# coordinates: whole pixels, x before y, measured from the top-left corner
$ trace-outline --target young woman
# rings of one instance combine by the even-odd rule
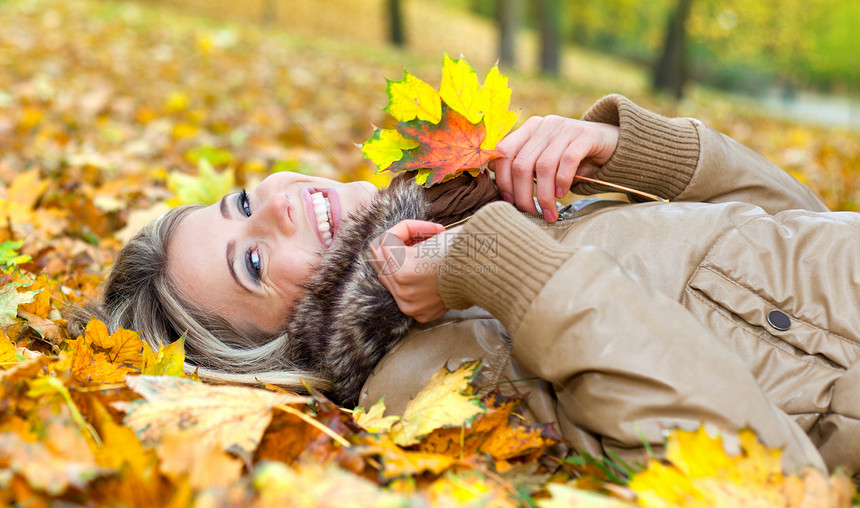
[[[345,404],[372,404],[382,396],[396,414],[439,367],[481,358],[480,388],[528,392],[526,414],[537,421],[555,422],[572,447],[597,454],[611,450],[634,461],[641,458],[643,439],[659,451],[665,429],[706,425],[729,436],[743,428],[752,428],[767,446],[783,448],[785,466],[845,467],[858,480],[860,455],[860,214],[831,212],[805,187],[757,154],[693,119],[656,116],[620,96],[608,96],[594,105],[582,121],[553,117],[531,119],[497,146],[508,158],[494,161],[495,180],[464,176],[425,191],[401,177],[378,193],[367,182],[341,183],[290,173],[273,174],[250,193],[232,194],[213,206],[178,208],[152,224],[122,250],[106,285],[103,300],[86,310],[110,324],[140,330],[150,343],[168,342],[185,333],[188,368],[215,382],[272,382],[300,389],[303,380]],[[654,194],[671,202],[627,203],[585,200],[567,209],[556,209],[554,199],[570,190],[575,172]],[[572,188],[581,195],[605,190],[580,182]],[[541,219],[532,199],[535,180]]]

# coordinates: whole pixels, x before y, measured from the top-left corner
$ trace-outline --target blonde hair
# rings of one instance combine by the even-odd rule
[[[82,332],[91,317],[101,319],[111,331],[121,328],[139,331],[141,338],[157,351],[164,344],[169,344],[185,334],[186,374],[197,373],[202,380],[215,383],[250,384],[270,383],[297,391],[306,391],[305,384],[316,390],[329,390],[332,383],[315,373],[302,370],[286,361],[290,338],[284,333],[271,335],[242,333],[224,318],[205,312],[185,298],[168,274],[168,248],[171,237],[183,219],[201,205],[188,205],[173,209],[146,226],[121,249],[104,286],[101,301],[93,301],[81,307],[70,307],[67,311],[70,333],[74,336]]]

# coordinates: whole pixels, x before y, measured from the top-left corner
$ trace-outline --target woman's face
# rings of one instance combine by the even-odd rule
[[[204,311],[220,315],[245,332],[261,331],[272,332],[279,330],[288,318],[295,299],[301,295],[300,285],[304,283],[323,252],[338,235],[341,220],[371,200],[378,190],[368,182],[341,183],[336,181],[289,172],[281,172],[269,176],[250,192],[226,195],[220,202],[190,213],[174,233],[168,249],[168,273],[183,294]]]

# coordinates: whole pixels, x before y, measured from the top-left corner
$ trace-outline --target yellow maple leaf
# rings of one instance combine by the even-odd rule
[[[675,431],[667,441],[666,458],[688,478],[702,478],[714,476],[732,467],[733,461],[724,451],[721,437],[717,436],[713,438],[709,436],[703,426],[693,432]]]
[[[433,173],[433,168],[425,168],[423,169],[419,169],[415,177],[415,182],[419,185],[425,185],[428,177]]]
[[[115,407],[126,412],[124,424],[133,429],[144,444],[160,441],[166,433],[182,430],[192,432],[196,439],[217,445],[218,449],[244,453],[249,457],[253,453],[272,417],[272,408],[282,405],[307,402],[305,397],[289,394],[278,394],[265,390],[240,386],[212,386],[177,377],[140,375],[127,378],[126,385],[146,399],[127,403],[114,403]]]
[[[48,318],[52,308],[51,302],[52,294],[50,289],[56,286],[57,282],[50,279],[44,274],[40,274],[32,284],[26,289],[39,291],[34,297],[32,302],[20,305],[20,310],[31,313],[43,318]]]
[[[477,74],[463,58],[453,59],[445,53],[443,57],[442,78],[439,90],[439,94],[444,102],[450,107],[462,115],[473,124],[479,123],[483,118],[485,111],[487,94],[481,92],[481,86],[478,81]]]
[[[366,412],[362,407],[356,407],[352,414],[354,422],[369,432],[375,433],[386,432],[390,431],[392,425],[401,419],[397,416],[383,416],[386,408],[383,397]]]
[[[28,442],[14,432],[5,432],[0,435],[0,448],[7,469],[23,477],[32,488],[54,496],[62,494],[70,487],[84,488],[92,478],[112,472],[98,466],[84,443],[76,448],[75,453],[67,453],[43,442]],[[74,433],[56,437],[57,440],[74,436]]]
[[[122,382],[127,374],[140,372],[142,361],[141,353],[145,345],[136,332],[123,329],[119,329],[113,334],[109,334],[106,325],[97,319],[92,319],[88,324],[83,334],[77,339],[70,342],[67,355],[71,355],[71,371],[75,378],[83,382],[102,383],[115,383]]]
[[[137,332],[120,328],[110,335],[106,325],[97,319],[92,319],[85,328],[84,337],[87,342],[103,350],[107,355],[108,361],[113,364],[119,364],[140,369],[142,361],[142,353],[144,345]]]
[[[436,474],[440,474],[456,463],[456,459],[450,456],[429,452],[405,450],[388,435],[383,434],[366,437],[359,443],[363,445],[359,452],[365,455],[378,455],[382,463],[382,469],[381,474],[383,478],[390,479],[400,476],[416,475],[428,471]]]
[[[218,173],[206,159],[201,159],[198,164],[198,176],[193,176],[177,171],[173,171],[167,174],[166,181],[168,189],[174,192],[174,197],[166,201],[170,207],[182,205],[198,203],[206,205],[213,204],[232,191],[235,184],[235,174],[231,168]]]
[[[158,352],[154,352],[148,345],[144,347],[142,358],[142,374],[149,375],[168,375],[172,376],[185,377],[184,368],[184,363],[185,355],[184,351],[185,335],[184,335],[169,345],[160,347]]]
[[[16,318],[18,306],[29,303],[33,301],[38,291],[18,291],[17,288],[22,283],[14,282],[7,282],[0,277],[0,309],[0,327],[7,327],[18,322]]]
[[[0,331],[0,368],[4,368],[10,365],[13,365],[19,362],[20,360],[16,352],[15,346],[1,328]]]
[[[379,171],[383,171],[396,161],[403,157],[403,151],[419,146],[418,141],[404,136],[396,130],[392,129],[377,129],[371,138],[361,145],[361,149],[364,156],[372,161],[377,167]]]
[[[215,447],[214,443],[197,440],[193,431],[180,431],[166,433],[156,447],[156,452],[160,460],[159,469],[169,477],[177,481],[187,478],[192,488],[201,490],[213,487],[226,488],[241,476],[243,465],[242,461]]]
[[[513,126],[520,111],[508,111],[511,95],[511,89],[507,87],[508,78],[500,73],[496,65],[488,72],[480,91],[484,110],[483,121],[487,135],[481,144],[482,149],[489,150],[494,149],[497,143],[503,139]]]
[[[460,506],[503,507],[524,506],[511,499],[508,492],[497,482],[492,481],[477,471],[468,471],[456,474],[449,473],[433,482],[425,491],[431,506]]]
[[[18,174],[14,179],[13,179],[5,193],[5,197],[0,197],[0,217],[4,217],[13,224],[33,223],[33,211],[35,204],[48,187],[50,180],[42,179],[37,168]]]
[[[402,446],[408,446],[419,442],[421,438],[436,429],[444,427],[468,425],[476,416],[485,413],[485,408],[479,397],[473,394],[470,382],[478,372],[479,362],[470,362],[462,365],[453,372],[444,367],[435,373],[425,387],[409,402],[400,421],[391,427],[391,436],[396,443]]]
[[[847,477],[838,473],[829,479],[821,472],[807,467],[800,476],[786,476],[781,472],[780,450],[768,449],[759,443],[751,431],[740,432],[741,454],[733,457],[728,456],[723,448],[719,437],[712,438],[701,428],[693,432],[675,430],[669,436],[666,448],[666,464],[653,459],[644,471],[634,474],[628,487],[636,494],[638,504],[647,507],[686,507],[797,506],[803,498],[811,496],[823,499],[840,500],[827,506],[849,506],[853,488]]]
[[[538,508],[626,508],[638,506],[635,504],[626,502],[593,492],[579,489],[575,487],[564,484],[560,484],[548,483],[547,488],[552,498],[538,500],[537,503]]]
[[[287,506],[295,508],[306,508],[322,506],[357,507],[373,507],[388,508],[413,506],[406,497],[378,486],[373,482],[340,468],[333,464],[324,465],[312,462],[302,464],[294,469],[280,462],[264,462],[255,469],[252,483],[259,493],[259,500],[256,506]]]
[[[383,109],[399,121],[409,121],[415,119],[429,121],[437,124],[441,119],[441,99],[439,94],[433,87],[404,70],[404,78],[400,81],[394,81],[388,80],[387,93],[389,97],[389,104]]]
[[[93,351],[90,344],[86,342],[82,337],[70,343],[70,351],[72,351],[71,364],[71,371],[75,378],[82,382],[100,383],[109,384],[122,382],[127,374],[134,372],[126,366],[111,363],[105,353]]]

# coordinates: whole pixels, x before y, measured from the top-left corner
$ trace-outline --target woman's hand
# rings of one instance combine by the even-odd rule
[[[437,277],[450,241],[456,234],[460,227],[446,231],[439,223],[415,220],[404,220],[395,225],[370,243],[371,261],[380,281],[393,296],[401,311],[421,322],[428,322],[445,315],[446,309],[439,294]]]
[[[495,181],[505,200],[516,205],[522,211],[537,213],[533,199],[535,178],[537,182],[537,198],[546,220],[553,223],[558,217],[554,199],[563,197],[569,190],[576,174],[590,177],[610,159],[617,146],[619,130],[617,126],[571,119],[553,115],[545,117],[531,117],[523,125],[500,141],[495,149],[504,154],[505,158],[492,160],[488,166],[495,172]]]

